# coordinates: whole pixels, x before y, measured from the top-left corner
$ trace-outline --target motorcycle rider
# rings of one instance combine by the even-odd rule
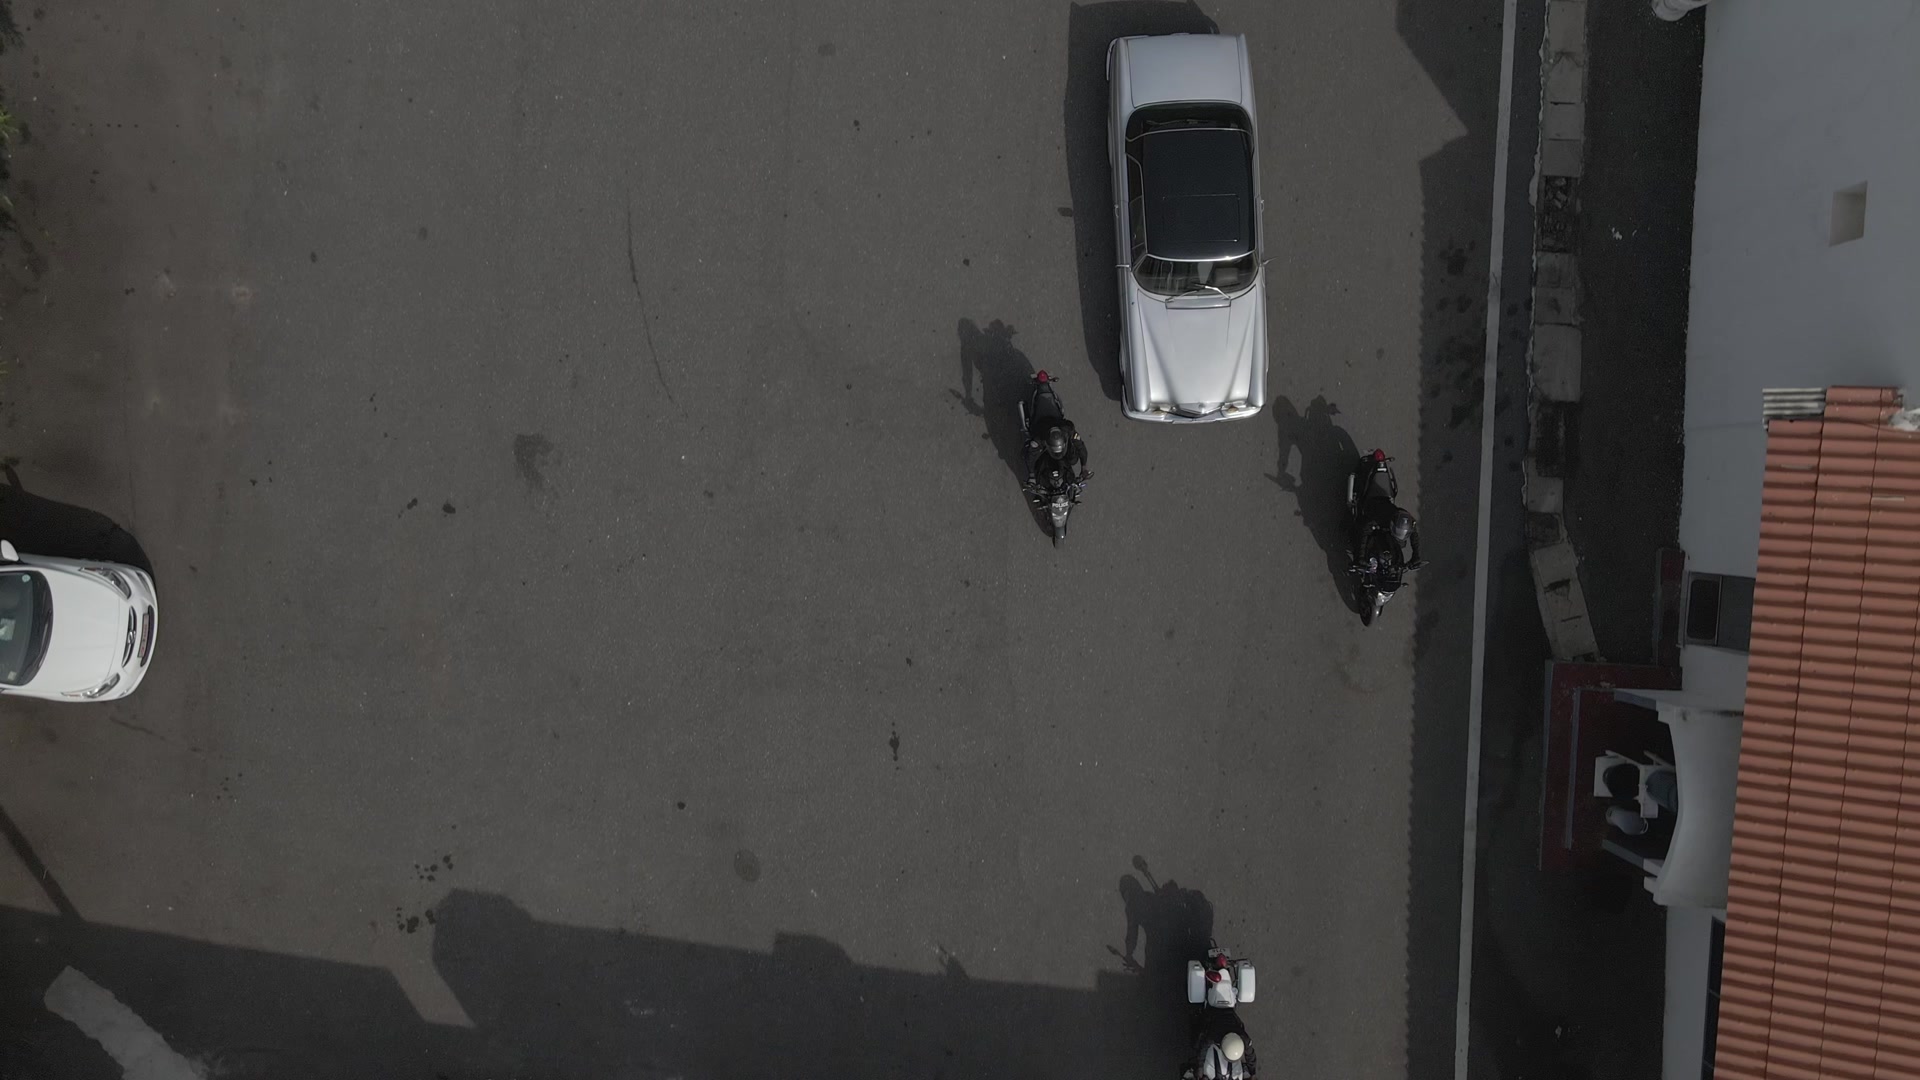
[[[1195,1060],[1183,1071],[1182,1080],[1255,1080],[1257,1068],[1255,1056],[1244,1027],[1233,1010],[1211,1009],[1201,1024]]]
[[[1370,569],[1369,563],[1375,556],[1373,538],[1383,533],[1391,536],[1394,542],[1389,546],[1393,564],[1390,568],[1394,573],[1417,570],[1427,565],[1420,555],[1420,543],[1417,525],[1412,515],[1383,494],[1373,494],[1361,500],[1354,544],[1354,559],[1349,569],[1357,573]],[[1403,544],[1410,550],[1402,551]]]
[[[1054,417],[1036,421],[1029,433],[1025,454],[1027,476],[1026,487],[1031,492],[1037,491],[1043,460],[1048,467],[1049,480],[1056,471],[1069,482],[1083,483],[1091,476],[1085,444],[1071,422],[1063,417]]]

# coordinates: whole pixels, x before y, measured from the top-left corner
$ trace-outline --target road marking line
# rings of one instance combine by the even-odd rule
[[[1468,1072],[1477,857],[1478,807],[1488,600],[1496,393],[1503,293],[1503,264],[1509,175],[1517,0],[1505,0],[1503,7],[1500,94],[1495,148],[1482,411],[1482,430],[1475,563],[1475,585],[1464,808],[1459,950],[1457,972],[1454,1065],[1455,1080],[1467,1080]]]
[[[125,1080],[203,1080],[189,1062],[169,1047],[163,1038],[110,992],[69,966],[50,984],[42,999],[47,1009],[74,1024],[103,1048],[120,1065]]]

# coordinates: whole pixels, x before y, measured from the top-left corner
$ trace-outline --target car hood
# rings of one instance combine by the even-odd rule
[[[53,621],[46,655],[30,686],[36,690],[61,692],[92,689],[107,679],[116,669],[125,650],[128,608],[125,601],[110,585],[90,579],[77,572],[38,568],[45,575],[51,595]]]
[[[1218,307],[1183,307],[1132,286],[1136,296],[1132,309],[1136,322],[1135,347],[1140,350],[1139,363],[1147,378],[1147,408],[1164,405],[1185,416],[1204,416],[1228,402],[1244,401],[1256,407],[1264,405],[1264,282],[1256,280],[1254,287]]]

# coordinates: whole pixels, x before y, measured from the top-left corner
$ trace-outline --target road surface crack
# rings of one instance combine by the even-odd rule
[[[658,380],[670,404],[676,404],[667,381],[651,334],[650,321],[643,292],[638,275],[634,243],[634,234],[631,210],[631,200],[629,196],[626,214],[626,252],[629,265],[630,279],[640,310],[642,321],[644,340]]]

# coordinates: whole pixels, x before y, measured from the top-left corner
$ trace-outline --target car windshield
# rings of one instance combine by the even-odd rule
[[[23,685],[32,679],[44,659],[52,621],[52,613],[49,590],[40,574],[27,571],[11,570],[0,574],[0,683],[16,686]]]
[[[1184,262],[1161,259],[1148,255],[1142,257],[1133,269],[1142,288],[1158,294],[1177,295],[1193,292],[1207,292],[1214,288],[1230,295],[1251,284],[1257,265],[1254,255],[1250,254],[1239,259],[1219,262]]]

